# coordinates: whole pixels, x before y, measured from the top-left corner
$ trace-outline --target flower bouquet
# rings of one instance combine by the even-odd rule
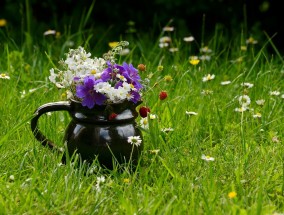
[[[60,60],[61,68],[51,69],[49,79],[53,83],[59,88],[65,88],[68,101],[54,102],[43,105],[36,110],[34,117],[31,122],[31,127],[36,139],[40,141],[43,145],[47,145],[51,148],[55,148],[55,145],[43,135],[37,127],[37,123],[40,116],[45,113],[55,111],[68,111],[72,119],[67,128],[65,133],[64,142],[67,147],[70,156],[76,153],[80,154],[81,158],[91,162],[96,158],[104,166],[108,168],[113,168],[113,158],[119,163],[131,162],[133,165],[137,164],[138,160],[143,148],[143,141],[142,134],[135,121],[138,115],[136,109],[138,105],[142,103],[141,97],[143,88],[141,79],[136,68],[131,64],[124,62],[121,65],[116,63],[116,55],[120,53],[123,47],[128,45],[128,42],[121,41],[101,58],[95,57],[91,59],[91,54],[86,52],[82,47],[75,49],[70,49],[65,60]]]
[[[128,42],[122,41],[117,44],[114,48],[100,58],[97,57],[91,58],[91,54],[86,52],[81,46],[77,49],[72,49],[68,52],[66,60],[60,62],[62,69],[51,69],[50,72],[49,80],[59,88],[63,88],[67,89],[67,98],[79,101],[85,106],[91,109],[96,105],[116,104],[125,101],[130,101],[135,104],[141,100],[141,94],[142,88],[141,79],[136,68],[131,64],[124,62],[120,65],[115,63],[116,59],[115,56],[121,51],[123,47],[128,45]]]

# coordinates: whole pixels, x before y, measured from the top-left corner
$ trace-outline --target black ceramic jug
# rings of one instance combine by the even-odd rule
[[[42,145],[47,146],[52,149],[58,148],[54,143],[45,137],[38,127],[38,121],[41,115],[48,112],[59,111],[68,111],[72,119],[67,128],[65,133],[64,142],[66,144],[68,153],[70,156],[77,152],[82,159],[91,162],[97,158],[101,166],[112,169],[114,163],[123,164],[127,163],[135,166],[143,149],[143,141],[142,134],[137,125],[135,120],[138,115],[136,108],[138,104],[135,104],[127,101],[122,103],[107,105],[95,106],[91,109],[83,107],[81,103],[73,100],[69,101],[67,101],[48,103],[41,106],[35,111],[34,116],[31,121],[31,129],[36,139],[42,143]],[[142,141],[139,145],[131,144],[127,139],[132,136],[139,136]]]

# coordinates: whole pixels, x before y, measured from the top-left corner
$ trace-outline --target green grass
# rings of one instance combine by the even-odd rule
[[[151,34],[138,34],[133,37],[121,36],[125,40],[129,40],[131,53],[120,58],[120,62],[125,61],[135,64],[144,63],[148,69],[140,75],[150,80],[149,89],[145,94],[143,104],[151,107],[151,113],[157,115],[157,119],[149,120],[149,130],[143,130],[145,148],[141,157],[139,166],[135,172],[114,170],[106,172],[94,162],[90,167],[78,161],[79,167],[72,163],[60,165],[61,155],[41,146],[34,138],[30,129],[30,120],[36,108],[43,104],[61,100],[60,93],[48,80],[49,70],[62,58],[69,48],[66,41],[74,41],[74,48],[82,44],[95,56],[99,56],[108,50],[108,40],[103,36],[97,40],[92,38],[91,30],[83,30],[91,11],[87,11],[86,19],[82,19],[78,32],[72,34],[67,28],[60,38],[45,37],[41,40],[26,32],[26,41],[17,45],[4,28],[0,29],[3,39],[1,43],[0,73],[7,73],[11,80],[0,79],[1,114],[0,127],[0,214],[235,214],[270,214],[284,212],[284,203],[283,120],[284,88],[283,81],[284,71],[282,58],[277,49],[269,38],[254,45],[248,45],[246,51],[241,51],[240,47],[245,44],[246,37],[241,33],[232,39],[218,28],[208,41],[195,41],[189,45],[174,34],[173,43],[180,51],[173,53],[158,47],[159,38],[153,38]],[[55,113],[50,116],[40,117],[40,129],[58,145],[63,146],[62,140],[64,131],[70,120],[68,113]],[[191,55],[200,55],[199,48],[203,42],[212,50],[210,61],[201,61],[198,65],[192,66],[188,60]],[[251,98],[250,110],[240,113],[234,110],[239,106],[238,97],[246,94]],[[168,98],[160,102],[158,95],[161,90],[168,91]],[[202,83],[202,78],[208,74],[215,74],[215,79]],[[202,154],[214,157],[215,161],[206,161],[201,159]],[[240,85],[245,82],[253,83],[253,88],[247,88]],[[233,191],[238,195],[230,200],[227,194]],[[264,106],[257,105],[256,100],[265,99]],[[230,85],[223,86],[219,83],[228,80],[232,81]],[[105,181],[100,183],[98,188],[98,179],[101,175],[105,177]],[[174,79],[168,82],[163,79],[168,74]],[[270,95],[270,91],[279,91],[280,95],[276,96]],[[161,132],[165,128],[174,128],[170,133]],[[198,115],[186,115],[186,111],[195,111]],[[262,118],[252,117],[259,112]],[[272,52],[267,51],[268,46],[272,47]],[[163,70],[159,70],[157,66],[163,66]],[[35,44],[29,44],[33,41],[40,41]],[[156,154],[151,150],[160,150]]]

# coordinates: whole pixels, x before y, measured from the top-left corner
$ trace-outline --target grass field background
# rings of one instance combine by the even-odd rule
[[[120,56],[119,62],[128,62],[136,66],[142,63],[146,65],[146,71],[140,73],[141,77],[150,81],[143,98],[143,104],[149,107],[155,119],[148,118],[148,128],[142,129],[145,147],[136,171],[103,171],[95,161],[91,166],[80,163],[78,168],[74,163],[61,164],[61,155],[41,146],[35,139],[30,129],[30,121],[36,108],[45,103],[64,100],[62,91],[58,91],[48,79],[50,69],[58,65],[58,61],[64,58],[69,49],[81,46],[98,57],[109,50],[107,32],[98,40],[92,38],[93,29],[86,29],[79,27],[77,32],[71,32],[66,29],[60,33],[34,38],[32,33],[26,28],[21,32],[23,36],[21,44],[15,42],[7,25],[0,28],[1,39],[0,48],[0,95],[1,99],[0,112],[0,214],[172,214],[284,214],[284,208],[283,118],[284,90],[283,79],[284,75],[283,58],[269,37],[259,32],[265,40],[259,41],[257,35],[249,35],[241,32],[237,35],[229,36],[224,29],[216,27],[215,34],[207,41],[197,38],[190,42],[186,42],[183,37],[178,37],[175,32],[161,31],[160,37],[154,37],[151,32],[121,36],[116,39],[130,41],[129,54]],[[40,129],[59,146],[63,146],[62,140],[65,129],[71,119],[66,112],[57,112],[40,118]],[[169,47],[159,48],[160,39],[165,36],[171,37]],[[167,91],[168,97],[164,100],[159,100],[160,91]],[[137,124],[140,125],[141,117],[137,117]]]

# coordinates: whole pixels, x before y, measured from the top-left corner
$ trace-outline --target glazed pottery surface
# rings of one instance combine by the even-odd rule
[[[127,163],[135,166],[143,149],[143,142],[138,146],[128,143],[128,137],[133,136],[139,136],[142,140],[142,134],[137,125],[135,120],[138,115],[136,108],[138,104],[127,102],[116,104],[97,106],[91,109],[82,106],[79,102],[71,100],[67,102],[55,102],[46,104],[41,106],[35,111],[35,115],[31,121],[31,128],[35,137],[45,146],[45,145],[52,149],[58,148],[55,144],[44,136],[37,126],[39,117],[43,114],[48,112],[65,110],[68,111],[72,119],[66,130],[64,140],[69,156],[71,156],[75,153],[78,153],[82,159],[91,163],[94,159],[98,159],[99,163],[106,168],[113,168],[114,163],[122,164]]]

